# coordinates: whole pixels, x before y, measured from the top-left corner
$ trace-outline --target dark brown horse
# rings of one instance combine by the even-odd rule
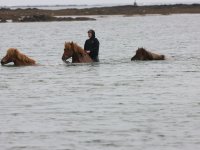
[[[163,55],[156,54],[146,50],[147,49],[142,48],[138,48],[138,50],[136,52],[135,56],[132,57],[131,61],[136,60],[165,60],[165,56]]]
[[[20,52],[18,52],[20,51],[14,48],[11,48],[7,50],[7,53],[5,57],[3,59],[2,57],[1,64],[3,65],[7,64],[11,62],[13,62],[15,66],[23,66],[34,65],[36,64],[35,60],[34,60],[30,58],[24,54]]]
[[[64,62],[68,62],[66,60],[72,57],[72,63],[89,63],[93,62],[93,61],[90,57],[84,50],[84,49],[79,46],[75,43],[71,42],[65,42],[65,46],[63,56],[62,55],[62,59]]]

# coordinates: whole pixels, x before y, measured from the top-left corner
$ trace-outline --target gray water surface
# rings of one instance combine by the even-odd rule
[[[40,66],[20,67],[0,67],[0,149],[5,150],[134,150],[195,150],[200,149],[200,61],[200,15],[186,15],[152,16],[145,16],[125,17],[119,16],[99,17],[97,21],[79,22],[24,23],[14,23],[0,24],[0,58],[4,56],[8,48],[15,47],[36,60]],[[61,60],[65,41],[75,41],[82,47],[87,37],[87,32],[89,28],[94,28],[101,43],[100,54],[101,64],[66,65]],[[165,61],[137,62],[129,61],[138,47],[144,47],[152,51],[167,55],[169,59]]]

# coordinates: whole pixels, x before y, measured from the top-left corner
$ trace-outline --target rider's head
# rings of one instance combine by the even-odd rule
[[[91,38],[95,38],[95,31],[91,29],[91,30],[88,31],[88,36],[91,40]]]

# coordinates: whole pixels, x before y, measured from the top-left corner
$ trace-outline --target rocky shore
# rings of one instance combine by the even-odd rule
[[[87,20],[93,21],[97,19],[85,17],[73,17],[75,18],[71,17],[56,17],[48,15],[32,15],[30,16],[22,16],[21,18],[17,18],[19,19],[12,21],[15,22],[43,22],[58,21],[89,21]]]
[[[130,5],[124,6],[102,7],[98,8],[73,9],[50,10],[36,9],[37,8],[30,9],[32,8],[24,9],[14,9],[14,10],[7,8],[1,8],[0,11],[0,22],[5,22],[9,21],[14,22],[31,22],[52,21],[80,21],[95,20],[94,18],[86,17],[83,16],[102,15],[126,15],[124,16],[137,15],[158,14],[164,15],[175,14],[193,14],[200,13],[200,4],[185,5],[181,4],[176,4],[178,5],[166,5],[144,6],[134,6]],[[81,16],[79,17],[65,17],[63,16]]]

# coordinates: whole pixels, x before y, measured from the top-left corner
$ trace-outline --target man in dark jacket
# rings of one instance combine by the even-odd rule
[[[90,30],[89,29],[88,34],[89,39],[87,40],[86,41],[84,46],[84,50],[87,52],[94,62],[99,62],[99,56],[98,58],[99,50],[99,42],[97,38],[95,36],[95,32],[94,30]]]

